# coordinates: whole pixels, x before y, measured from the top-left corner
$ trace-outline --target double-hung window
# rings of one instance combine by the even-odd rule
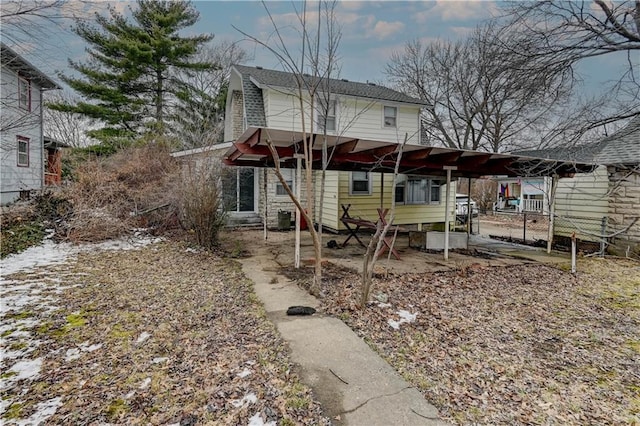
[[[408,176],[400,175],[396,182],[395,200],[397,203],[412,204],[436,204],[440,202],[440,184],[438,180],[422,176]]]
[[[29,167],[29,145],[30,139],[22,136],[17,136],[17,167]]]
[[[31,89],[30,82],[22,77],[18,77],[18,100],[19,108],[29,111],[31,110]]]
[[[384,114],[383,121],[383,126],[390,128],[397,128],[397,107],[387,106],[383,106],[383,113]]]
[[[357,172],[353,171],[355,172],[351,172],[350,191],[350,195],[371,195],[371,176],[369,172]]]
[[[285,181],[292,191],[294,191],[294,179],[295,169],[279,169]],[[277,181],[276,188],[276,195],[281,196],[288,195],[284,187],[278,178],[276,177]]]
[[[317,126],[319,131],[322,132],[326,130],[328,132],[335,132],[337,127],[337,99],[331,99],[327,100],[323,99],[318,101],[317,118]]]

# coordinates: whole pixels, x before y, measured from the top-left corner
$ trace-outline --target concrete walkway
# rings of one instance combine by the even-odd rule
[[[299,366],[301,379],[313,389],[315,395],[322,405],[325,413],[337,425],[387,426],[392,425],[442,425],[447,424],[437,418],[437,410],[425,400],[421,393],[404,380],[353,331],[338,319],[317,314],[307,317],[286,316],[286,310],[289,306],[298,305],[317,307],[318,301],[312,296],[284,277],[277,274],[277,266],[268,246],[254,249],[252,257],[241,260],[243,271],[255,284],[255,291],[264,304],[268,316],[291,347],[291,360]]]

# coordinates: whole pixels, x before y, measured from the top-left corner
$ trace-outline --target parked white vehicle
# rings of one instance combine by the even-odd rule
[[[456,209],[455,207],[456,216],[460,216],[464,217],[468,216],[469,199],[468,195],[464,194],[456,194]],[[472,198],[470,201],[470,205],[473,217],[477,217],[479,212],[475,201]]]

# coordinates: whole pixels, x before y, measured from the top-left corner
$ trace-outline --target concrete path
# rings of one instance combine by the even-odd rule
[[[405,381],[353,331],[338,319],[317,314],[307,317],[286,316],[286,310],[289,306],[298,305],[317,307],[318,301],[312,296],[284,277],[277,274],[277,266],[268,248],[256,248],[251,257],[241,261],[245,273],[255,284],[255,290],[265,307],[267,314],[291,348],[291,360],[300,367],[300,378],[312,388],[324,411],[338,425],[388,426],[393,425],[446,425],[438,418],[436,409],[426,401],[419,391]]]

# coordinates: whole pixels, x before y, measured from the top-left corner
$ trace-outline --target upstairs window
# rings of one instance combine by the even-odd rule
[[[295,169],[280,169],[280,171],[287,184],[291,189],[291,190],[295,192],[294,185],[294,177]],[[284,187],[276,175],[277,182],[276,187],[276,196],[284,196],[288,195]]]
[[[327,102],[324,100],[318,101],[317,127],[320,132],[324,132],[326,127],[327,132],[336,132],[337,116],[337,100],[332,99]]]
[[[29,145],[30,139],[22,136],[17,136],[17,167],[29,167]]]
[[[370,173],[366,172],[351,172],[350,191],[350,195],[371,195],[371,184]]]
[[[31,110],[31,89],[30,82],[22,77],[18,77],[18,100],[19,108],[29,111]]]
[[[384,106],[383,111],[384,109],[384,117],[383,121],[384,127],[395,128],[397,127],[396,122],[397,124],[397,109],[396,107],[388,106]]]

